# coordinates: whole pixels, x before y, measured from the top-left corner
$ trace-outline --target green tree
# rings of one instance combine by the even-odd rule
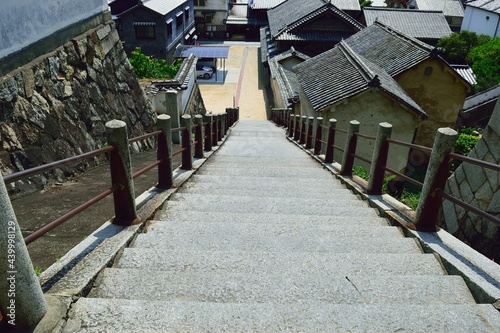
[[[406,8],[407,4],[407,1],[405,0],[385,0],[387,7],[392,8]]]
[[[476,86],[477,91],[482,91],[492,87],[500,83],[500,37],[495,37],[485,44],[473,48],[470,53],[470,57],[472,64],[471,66],[473,71],[476,76],[477,85]]]
[[[359,0],[359,3],[362,8],[367,7],[371,7],[373,2],[374,1],[368,0]]]
[[[442,47],[444,51],[443,57],[451,64],[470,64],[469,54],[472,48],[482,45],[486,43],[491,39],[489,36],[480,34],[480,36],[474,32],[464,30],[458,33],[453,33],[449,36],[441,38],[438,42],[438,46]]]
[[[141,48],[137,46],[131,53],[129,60],[133,68],[134,72],[139,79],[147,78],[158,79],[172,79],[176,74],[179,68],[181,63],[177,62],[171,65],[170,65],[163,59],[157,59],[151,56],[143,55]]]

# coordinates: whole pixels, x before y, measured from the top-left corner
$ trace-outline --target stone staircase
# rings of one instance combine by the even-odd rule
[[[476,304],[462,277],[447,275],[436,256],[423,253],[416,240],[408,238],[345,188],[316,162],[284,138],[283,130],[266,121],[240,121],[233,129],[229,138],[208,162],[166,202],[155,218],[111,266],[102,272],[87,297],[82,297],[72,306],[64,332],[383,332],[500,332],[500,315],[491,305]]]

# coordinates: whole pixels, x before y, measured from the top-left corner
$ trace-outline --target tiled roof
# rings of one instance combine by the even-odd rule
[[[478,8],[495,13],[500,14],[500,0],[476,0],[467,3],[467,6]]]
[[[178,7],[187,2],[185,1],[187,0],[171,0],[167,1],[161,0],[144,0],[142,5],[150,9],[163,15],[165,15],[170,12],[174,10]]]
[[[310,57],[302,53],[297,51],[292,47],[292,48],[282,53],[277,55],[270,60],[269,61],[269,65],[271,76],[276,79],[283,98],[283,104],[286,105],[290,104],[290,100],[294,98],[294,97],[298,97],[298,93],[300,89],[300,85],[297,78],[295,72],[286,69],[281,66],[281,62],[287,59],[292,58],[296,58],[300,59],[304,61],[310,58]]]
[[[294,40],[293,31],[302,25],[320,15],[327,12],[332,12],[337,17],[350,24],[355,29],[359,30],[363,28],[361,24],[343,11],[334,5],[335,1],[331,2],[324,0],[311,0],[307,1],[301,0],[288,0],[280,5],[268,11],[268,17],[271,35],[275,38],[283,38],[281,34],[292,32],[291,38]],[[359,2],[355,1],[358,5],[359,9]]]
[[[253,9],[269,9],[273,8],[277,6],[287,0],[254,0],[252,5],[251,3],[250,7]]]
[[[395,80],[381,68],[358,54],[351,49],[347,43],[341,42],[332,49],[306,61],[294,67],[299,82],[312,105],[315,110],[321,110],[354,95],[371,88],[377,88],[399,100],[421,116],[426,118],[426,114],[419,105],[414,102],[411,98]]]
[[[467,98],[466,99],[464,103],[463,109],[465,112],[478,106],[488,102],[494,100],[498,99],[500,96],[500,85],[498,85],[493,87],[474,95]]]
[[[274,56],[277,52],[278,51],[276,47],[275,43],[272,39],[270,34],[269,27],[264,27],[260,29],[261,59],[261,61],[264,63],[268,61],[268,57],[270,57]]]
[[[464,9],[462,4],[460,0],[414,0],[418,9],[421,10],[427,10],[442,11],[445,16],[462,17],[464,16]]]
[[[452,68],[466,80],[471,84],[473,85],[477,83],[476,78],[470,66],[466,65],[451,65]]]
[[[415,38],[428,39],[438,39],[450,35],[452,32],[443,13],[439,11],[426,11],[407,9],[377,8],[368,7],[363,9],[365,19],[367,26],[371,25],[377,20],[406,34]]]
[[[416,39],[389,27],[379,21],[375,21],[372,25],[351,36],[345,41],[354,51],[382,68],[392,76],[396,75],[410,68],[424,60],[430,57],[433,47]]]

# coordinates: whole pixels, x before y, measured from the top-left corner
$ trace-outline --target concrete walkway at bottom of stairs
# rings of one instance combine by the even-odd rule
[[[390,225],[354,195],[336,187],[338,181],[303,152],[285,139],[282,129],[263,121],[241,121],[234,128],[223,146],[168,200],[157,214],[158,221],[152,221],[123,252],[110,269],[106,268],[99,276],[87,297],[80,298],[71,308],[63,332],[405,332],[500,332],[500,315],[490,304],[476,304],[463,279],[458,276],[448,276],[435,255],[423,253],[414,239],[405,238],[398,228]],[[287,196],[288,187],[298,183],[305,198],[319,189],[319,184],[333,185],[321,187],[324,199],[313,195],[310,199]],[[230,195],[210,191],[210,187],[223,189],[233,189]]]

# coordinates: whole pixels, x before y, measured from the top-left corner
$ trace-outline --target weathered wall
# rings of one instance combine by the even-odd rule
[[[414,131],[418,125],[419,121],[416,116],[398,104],[389,99],[386,95],[376,89],[372,89],[347,100],[334,106],[327,112],[318,113],[317,116],[322,116],[324,119],[324,125],[328,126],[329,119],[333,118],[337,119],[337,123],[336,127],[343,130],[347,129],[350,121],[355,120],[360,121],[360,132],[367,135],[376,136],[378,129],[378,124],[382,122],[387,122],[393,125],[392,138],[407,142],[411,142],[413,137]],[[391,144],[388,162],[389,167],[396,170],[400,170],[405,167],[408,156],[408,148]],[[373,151],[373,141],[360,138],[358,141],[358,145],[356,154],[371,160]],[[337,131],[335,138],[335,144],[343,148],[346,140],[346,134]],[[307,101],[301,98],[302,115],[312,116],[312,111],[307,109],[311,105]],[[342,157],[343,153],[336,150],[333,158],[338,162],[342,164]],[[356,160],[355,164],[369,167],[366,163]]]
[[[394,78],[416,103],[428,114],[429,118],[423,121],[419,126],[415,140],[415,144],[423,145],[428,147],[432,147],[434,138],[438,129],[442,127],[454,127],[459,112],[462,108],[466,97],[470,90],[470,87],[466,85],[464,80],[459,78],[457,73],[452,72],[452,69],[446,66],[441,62],[434,59],[429,59]]]
[[[13,1],[0,1],[0,32],[0,58],[20,50],[58,31],[83,20],[106,11],[108,7],[106,0],[88,0],[84,1],[66,0],[17,0]]]
[[[154,129],[154,114],[132,70],[112,21],[108,22],[66,43],[52,52],[39,57],[31,62],[0,78],[0,170],[4,175],[99,148],[105,144],[105,123],[112,119],[120,119],[128,124],[130,136],[135,136]],[[72,174],[76,170],[88,167],[99,161],[94,160],[75,166],[65,167],[27,182],[19,182],[9,185],[10,194],[32,190],[47,183],[47,177],[60,180]]]
[[[450,194],[490,214],[500,217],[500,172],[481,167],[464,162],[447,181],[445,191]],[[450,233],[467,243],[480,252],[496,261],[500,261],[500,233],[499,226],[457,205],[445,200],[443,204],[443,213],[438,224]],[[500,163],[500,102],[498,102],[488,125],[483,132],[483,136],[469,155],[470,157],[498,164]]]

